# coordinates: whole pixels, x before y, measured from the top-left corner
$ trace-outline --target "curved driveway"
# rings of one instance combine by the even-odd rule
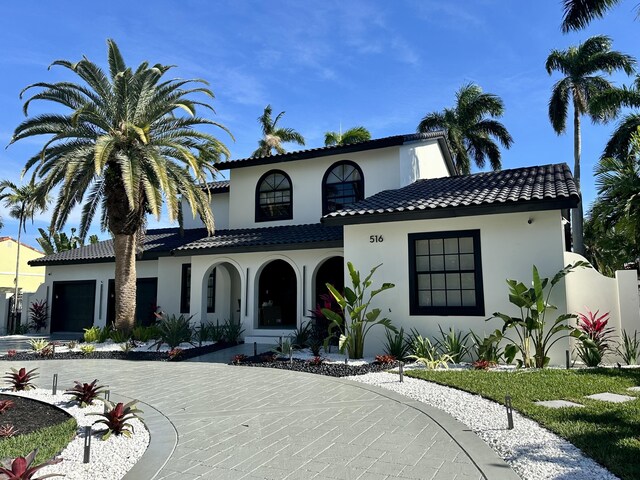
[[[446,414],[388,391],[344,380],[266,368],[237,367],[214,363],[194,362],[171,363],[98,360],[58,361],[14,362],[3,362],[5,372],[12,366],[37,366],[41,375],[37,382],[41,387],[49,388],[53,372],[59,374],[59,388],[69,388],[75,380],[86,382],[97,378],[117,394],[138,399],[148,405],[144,417],[148,421],[154,448],[149,450],[127,479],[272,479],[444,479],[516,479],[515,474],[476,436]]]

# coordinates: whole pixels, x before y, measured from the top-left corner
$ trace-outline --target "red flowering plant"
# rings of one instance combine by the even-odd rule
[[[34,460],[37,454],[37,448],[24,457],[21,456],[14,459],[9,459],[2,462],[2,466],[0,466],[0,472],[1,478],[8,480],[35,480],[53,477],[56,476],[65,476],[61,474],[49,474],[38,477],[33,476],[37,473],[37,471],[46,466],[56,464],[61,462],[62,458],[55,458],[40,464],[35,464]]]
[[[611,350],[610,342],[614,331],[613,327],[608,327],[610,316],[609,312],[600,315],[599,310],[592,312],[587,308],[585,313],[578,313],[577,326],[578,330],[584,334],[580,343],[577,348],[578,355],[587,367],[595,367],[600,364],[605,354]]]

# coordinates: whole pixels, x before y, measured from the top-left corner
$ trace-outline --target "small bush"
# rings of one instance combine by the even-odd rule
[[[182,343],[192,343],[192,339],[193,331],[190,322],[193,316],[186,317],[181,314],[180,316],[170,315],[162,315],[161,319],[157,326],[159,335],[157,341],[148,348],[156,347],[158,351],[163,344],[167,344],[170,349],[173,349],[177,347]]]
[[[31,382],[40,375],[36,372],[37,368],[27,371],[24,367],[17,370],[11,367],[11,372],[6,372],[4,379],[8,381],[11,386],[13,391],[22,391],[31,389],[36,388]]]
[[[85,344],[87,345],[80,345],[80,347],[79,347],[82,354],[87,355],[88,355],[94,352],[95,350],[95,346],[90,344]]]
[[[111,338],[113,330],[113,329],[112,325],[106,325],[106,326],[98,329],[98,334],[97,343],[104,343]]]
[[[223,325],[224,331],[224,340],[229,343],[236,344],[241,340],[244,329],[240,322],[236,323],[231,320],[226,320]]]
[[[29,327],[36,332],[38,332],[42,329],[45,329],[47,325],[48,311],[48,306],[46,300],[42,300],[40,301],[32,302],[29,308],[29,312],[30,320]]]
[[[470,333],[472,339],[474,354],[475,352],[474,358],[478,361],[484,361],[493,364],[497,364],[504,360],[504,352],[500,347],[498,342],[494,341],[493,337],[487,337],[486,335],[481,337],[472,331]]]
[[[403,327],[402,327],[395,333],[390,330],[385,330],[386,338],[386,342],[384,348],[386,354],[395,357],[396,359],[403,360],[410,354],[411,345],[405,334]]]
[[[120,403],[115,404],[105,399],[105,411],[102,413],[89,414],[98,416],[102,418],[94,423],[94,425],[103,424],[107,427],[107,431],[101,438],[106,441],[112,434],[117,435],[123,435],[129,438],[134,432],[133,426],[128,422],[133,419],[140,419],[139,414],[143,412],[135,407],[136,399],[126,404]]]
[[[441,353],[450,356],[454,363],[460,363],[467,354],[468,350],[466,343],[470,335],[470,332],[463,336],[461,332],[456,333],[454,328],[450,327],[448,332],[445,333],[439,324],[439,329],[441,338],[435,341],[437,347]]]
[[[17,434],[18,430],[13,425],[9,424],[5,424],[0,426],[0,438],[10,438]]]
[[[235,364],[239,364],[244,363],[247,359],[248,358],[247,355],[243,354],[238,354],[232,357],[232,363]]]
[[[311,365],[318,366],[324,363],[325,361],[325,359],[320,356],[315,356],[315,357],[307,361]]]
[[[72,396],[80,405],[81,409],[92,404],[97,399],[100,394],[106,390],[107,387],[97,384],[98,380],[96,379],[90,383],[83,383],[76,381],[74,387],[64,392],[64,394]]]
[[[170,361],[174,361],[179,359],[182,355],[183,351],[181,348],[172,348],[168,353],[168,358]]]
[[[17,354],[17,350],[13,349],[9,349],[7,352],[7,356],[11,358],[11,357],[15,357]]]
[[[84,342],[89,343],[93,343],[97,342],[100,334],[100,327],[94,326],[90,327],[92,328],[85,328],[84,331],[83,338]]]
[[[616,351],[627,365],[636,365],[639,357],[640,357],[640,339],[637,331],[634,330],[633,337],[624,330],[622,332],[622,341],[619,343]]]
[[[609,344],[614,331],[612,327],[607,327],[609,319],[609,311],[599,316],[599,311],[593,312],[587,309],[587,314],[578,313],[577,328],[584,334],[582,342],[577,347],[577,354],[588,367],[597,367],[601,362],[605,354],[612,349]]]
[[[110,333],[110,337],[113,342],[118,344],[127,342],[130,338],[129,334],[123,331],[114,329]]]
[[[6,480],[38,480],[34,476],[37,471],[47,466],[56,464],[61,462],[63,458],[57,458],[35,465],[34,461],[38,451],[36,448],[25,457],[18,457],[14,459],[9,459],[2,462],[2,467],[0,467],[0,475],[3,475]],[[40,478],[46,478],[56,476],[65,476],[60,474],[49,474]]]
[[[30,340],[28,342],[33,352],[39,353],[49,345],[49,341],[47,339],[41,338],[34,339],[36,338],[32,339],[28,339]]]
[[[434,369],[440,366],[448,369],[448,363],[453,363],[453,360],[450,355],[441,353],[428,337],[422,337],[416,330],[412,330],[411,343],[411,348],[412,354],[407,357],[413,359],[430,369]]]
[[[395,363],[397,359],[394,355],[384,354],[386,355],[376,355],[375,358],[375,362],[382,364],[391,364]]]
[[[312,327],[311,322],[301,323],[301,326],[294,330],[290,336],[291,342],[299,348],[302,349],[307,347],[312,334]]]
[[[15,407],[15,403],[11,400],[0,400],[0,415],[4,413],[8,410]]]

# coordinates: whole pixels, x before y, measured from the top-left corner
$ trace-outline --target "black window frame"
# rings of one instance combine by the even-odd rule
[[[289,175],[285,172],[281,170],[270,170],[261,176],[256,185],[255,198],[255,222],[265,222],[283,220],[288,220],[293,218],[293,184]],[[269,215],[265,213],[260,200],[261,187],[268,177],[275,174],[280,174],[286,179],[289,184],[289,195],[288,210],[283,213],[276,215]],[[279,191],[276,188],[273,192]]]
[[[326,171],[322,180],[322,207],[323,215],[327,214],[364,199],[365,197],[365,178],[361,168],[358,164],[350,160],[341,160],[331,165]],[[343,185],[349,183],[353,184],[357,183],[359,188],[356,189],[356,197],[354,201],[348,204],[344,203],[330,210],[329,205],[328,185]],[[338,183],[327,184],[327,181],[335,168],[344,165],[348,165],[353,167],[360,175],[360,180]]]
[[[417,233],[408,234],[409,279],[410,315],[430,315],[449,316],[453,315],[464,316],[485,316],[484,294],[482,274],[482,257],[481,252],[480,229],[474,230],[465,230]],[[417,268],[416,247],[416,241],[423,240],[471,237],[473,241],[474,269],[475,306],[419,306],[418,290],[418,274],[426,272]],[[442,271],[436,270],[428,270],[432,273],[471,273],[468,269],[447,270],[443,267]]]
[[[180,313],[185,314],[190,313],[190,301],[191,279],[191,263],[182,264],[181,273]]]
[[[216,301],[216,268],[214,268],[208,277],[207,284],[207,305],[206,309],[207,313],[215,313]]]

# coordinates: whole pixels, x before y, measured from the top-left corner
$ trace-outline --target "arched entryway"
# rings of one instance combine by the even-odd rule
[[[258,328],[297,328],[297,283],[295,271],[290,264],[283,260],[278,259],[270,262],[264,266],[259,274],[258,287]]]
[[[332,285],[340,292],[344,292],[344,258],[341,256],[335,256],[327,259],[317,268],[315,276],[315,290],[314,305],[323,305],[322,296],[329,293],[326,284],[328,283]]]
[[[221,324],[228,320],[238,323],[241,319],[241,278],[236,266],[228,262],[221,262],[210,267],[206,272],[204,276],[202,285],[201,308],[201,312],[206,313],[206,317],[208,321],[217,321]]]

